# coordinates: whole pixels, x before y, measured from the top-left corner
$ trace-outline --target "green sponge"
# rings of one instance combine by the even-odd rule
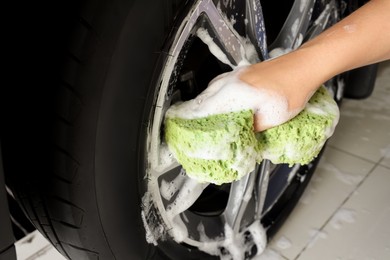
[[[203,118],[190,120],[178,118],[168,118],[165,122],[165,139],[169,148],[173,153],[176,158],[186,171],[188,175],[203,182],[222,183],[234,181],[250,171],[254,168],[258,154],[258,147],[256,138],[253,131],[253,113],[251,110],[239,111],[241,112],[214,115]]]
[[[318,155],[327,139],[332,135],[339,118],[339,110],[336,103],[328,92],[325,87],[321,87],[311,98],[303,111],[295,117],[286,123],[257,134],[259,149],[263,158],[268,159],[275,164],[282,163],[287,163],[291,165],[296,163],[307,164],[311,161]]]
[[[174,156],[186,171],[189,176],[201,182],[208,182],[218,184],[231,182],[239,179],[246,174],[254,170],[256,163],[260,163],[264,159],[268,159],[275,163],[286,163],[291,165],[296,163],[307,164],[317,156],[325,142],[331,135],[338,120],[339,113],[337,105],[324,87],[321,87],[312,97],[303,111],[291,120],[281,125],[256,134],[253,130],[253,111],[249,110],[213,115],[207,117],[195,119],[185,119],[174,117],[168,117],[165,121],[165,140]]]

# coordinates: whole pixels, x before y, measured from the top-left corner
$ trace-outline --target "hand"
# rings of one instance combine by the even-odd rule
[[[308,99],[305,95],[304,102],[296,103],[294,97],[298,93],[291,93],[280,88],[273,86],[272,81],[266,82],[256,81],[254,86],[250,81],[254,78],[260,78],[258,69],[246,66],[221,75],[212,80],[206,90],[204,91],[194,99],[171,107],[167,113],[167,117],[195,118],[199,118],[217,114],[250,109],[254,110],[254,127],[255,131],[261,131],[281,124],[287,121],[299,113],[304,107]],[[290,105],[290,99],[294,100],[294,106]]]
[[[263,93],[272,93],[267,101],[275,106],[273,110],[263,108],[264,104],[258,104],[258,109],[256,110],[254,124],[255,131],[262,131],[281,124],[291,119],[304,109],[307,103],[310,98],[321,84],[321,80],[316,73],[307,74],[305,70],[305,65],[301,59],[294,58],[295,53],[291,53],[281,57],[268,61],[252,65],[244,69],[239,75],[239,79],[245,84]],[[283,100],[284,104],[279,106],[275,103],[278,99]],[[272,121],[268,118],[278,118],[279,120]]]

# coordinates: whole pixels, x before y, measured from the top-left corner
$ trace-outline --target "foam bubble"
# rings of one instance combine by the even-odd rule
[[[295,111],[288,111],[288,102],[286,98],[275,91],[266,90],[262,89],[258,89],[247,84],[239,79],[240,72],[247,67],[243,66],[230,73],[223,74],[211,82],[207,89],[194,99],[178,104],[171,106],[167,112],[165,117],[177,117],[187,119],[192,119],[206,117],[211,115],[235,112],[252,109],[256,114],[260,115],[263,125],[270,126],[278,125],[288,120]]]
[[[342,227],[343,223],[354,223],[356,220],[356,211],[350,209],[342,208],[335,213],[330,222],[332,227],[335,229],[341,229]]]
[[[266,232],[262,225],[261,225],[260,221],[255,221],[246,228],[240,232],[234,232],[232,228],[227,224],[225,224],[224,231],[224,237],[220,237],[213,239],[208,238],[205,233],[203,224],[199,224],[197,228],[200,235],[201,244],[199,247],[199,249],[209,254],[218,256],[222,259],[233,260],[240,260],[245,259],[245,253],[250,251],[251,247],[255,245],[257,249],[257,256],[261,255],[264,251],[266,246],[267,241]],[[248,242],[245,237],[250,233],[251,241],[252,242]]]
[[[283,236],[279,238],[277,242],[277,247],[283,250],[290,248],[292,245],[291,241],[287,238],[284,236]]]

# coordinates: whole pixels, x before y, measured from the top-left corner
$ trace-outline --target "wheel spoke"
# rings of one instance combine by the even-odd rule
[[[177,187],[178,192],[173,202],[170,203],[167,207],[166,212],[169,219],[173,219],[176,216],[188,209],[199,197],[202,193],[204,189],[208,186],[208,183],[200,183],[197,181],[188,177],[185,175],[183,180],[180,181],[180,187]]]
[[[183,185],[184,183],[187,179],[188,178],[185,173],[184,169],[181,168],[180,173],[176,175],[176,176],[173,180],[169,181],[162,179],[160,186],[160,193],[163,198],[168,201],[171,201],[172,198]]]
[[[335,14],[335,10],[337,9],[337,5],[335,1],[333,0],[324,8],[322,12],[314,22],[312,27],[309,30],[306,36],[306,40],[309,40],[313,38],[322,32],[326,27],[327,26],[332,14]]]
[[[264,59],[268,59],[268,55],[266,35],[265,28],[264,19],[261,5],[259,0],[247,0],[246,3],[246,33],[249,38],[253,43],[257,43],[257,46]]]
[[[154,159],[151,163],[151,176],[156,179],[162,175],[168,173],[176,168],[180,167],[180,165],[169,150],[166,144],[160,144],[158,147],[156,144],[154,151],[153,150],[155,161]]]
[[[255,189],[255,202],[256,200],[255,209],[255,214],[254,218],[256,219],[260,219],[262,215],[264,206],[264,204],[267,192],[269,183],[269,176],[271,171],[270,167],[271,163],[267,160],[264,160],[260,166],[260,170],[258,175],[257,177]]]
[[[244,41],[233,28],[233,26],[226,16],[221,13],[216,7],[212,1],[201,1],[198,7],[197,13],[204,13],[207,18],[203,26],[206,31],[207,31],[208,35],[200,35],[198,30],[198,35],[209,47],[211,52],[218,58],[223,62],[231,66],[237,66],[241,62],[248,60],[245,53],[246,49],[245,42]],[[226,56],[229,61],[229,64],[222,57],[222,61],[220,53],[214,53],[220,49]],[[210,37],[212,39],[213,43],[209,41]]]
[[[238,232],[240,227],[241,221],[244,214],[249,201],[251,198],[253,192],[256,175],[256,170],[245,176],[239,180],[232,183],[231,187],[230,194],[228,201],[227,206],[224,213],[225,219],[228,225],[236,232]]]
[[[298,47],[302,42],[306,31],[309,25],[310,20],[313,6],[315,1],[311,0],[296,0],[293,5],[291,10],[284,24],[275,41],[271,44],[271,49],[282,48],[286,50],[292,50]]]

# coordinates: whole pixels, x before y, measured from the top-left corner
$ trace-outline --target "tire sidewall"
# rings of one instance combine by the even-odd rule
[[[137,167],[144,159],[140,152],[144,148],[145,143],[142,137],[148,123],[144,118],[144,113],[150,109],[151,103],[147,101],[148,93],[153,93],[156,86],[154,79],[161,70],[165,56],[161,51],[164,42],[167,36],[167,29],[172,21],[167,16],[171,12],[163,1],[155,1],[152,5],[147,1],[136,1],[127,16],[115,47],[105,79],[99,111],[96,136],[96,149],[94,166],[95,175],[96,198],[98,205],[101,224],[104,230],[106,240],[115,254],[116,259],[150,259],[154,253],[154,247],[147,244],[145,238],[145,230],[141,218],[141,198],[143,193],[139,188],[140,178],[146,174]]]

